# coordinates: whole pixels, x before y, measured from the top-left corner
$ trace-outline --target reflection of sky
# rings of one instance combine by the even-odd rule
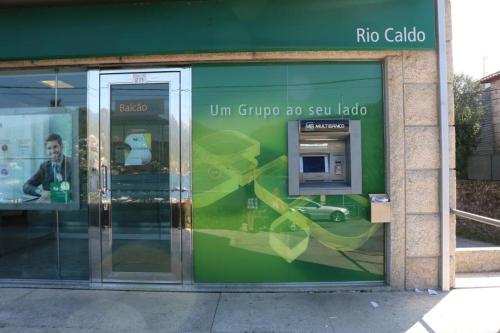
[[[56,73],[53,71],[41,71],[35,73],[21,74],[0,75],[0,108],[15,107],[47,107],[54,106],[54,102],[56,94],[56,89],[50,87],[40,82],[47,81],[56,80]],[[57,96],[60,106],[69,106],[86,107],[86,72],[70,73],[63,72],[57,74],[57,78],[73,88],[61,88],[57,89]]]
[[[375,103],[380,100],[381,76],[374,78],[366,78],[353,80],[326,81],[273,84],[243,85],[239,85],[235,84],[226,86],[219,85],[215,86],[196,87],[195,94],[205,93],[210,94],[220,94],[240,96],[243,94],[256,94],[263,93],[263,94],[286,92],[286,97],[294,100],[294,103],[303,103],[310,104],[311,98],[317,98],[322,94],[328,95],[331,102],[341,102],[343,101],[347,103],[358,102],[366,104]],[[354,93],[355,100],[349,102],[344,92]],[[360,95],[355,93],[358,89],[362,94]],[[230,99],[226,95],[226,101]],[[287,100],[286,106],[290,102]]]

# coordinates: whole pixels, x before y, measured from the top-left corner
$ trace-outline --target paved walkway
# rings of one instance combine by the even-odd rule
[[[25,289],[0,288],[0,332],[84,332],[88,333],[99,332],[274,332],[354,333],[359,332],[447,332],[500,333],[500,288],[461,289],[432,296],[426,292],[376,292],[288,293],[208,293],[77,290]]]
[[[500,247],[499,245],[489,243],[481,241],[474,240],[461,237],[457,237],[456,242],[456,247],[459,248],[468,248],[489,247]]]
[[[479,287],[483,288],[484,287],[500,287],[500,272],[484,272],[480,273],[456,273],[455,288],[468,288],[475,287],[475,288]]]

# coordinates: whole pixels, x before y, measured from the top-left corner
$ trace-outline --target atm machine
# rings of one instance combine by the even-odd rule
[[[361,141],[361,125],[359,120],[335,119],[322,119],[320,120],[311,120],[289,121],[288,126],[288,158],[289,180],[289,195],[325,195],[362,194]]]

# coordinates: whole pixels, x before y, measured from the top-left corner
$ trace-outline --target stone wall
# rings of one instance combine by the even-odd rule
[[[439,266],[441,251],[440,190],[440,142],[438,52],[403,52],[404,80],[405,171],[406,177],[405,187],[406,207],[405,244],[406,250],[405,289],[419,288],[437,288],[439,284]],[[449,59],[448,66],[450,152],[450,207],[455,208],[455,145],[454,110],[452,80],[453,76],[452,61],[450,2],[447,0],[447,50]],[[450,285],[454,285],[455,237],[455,215],[450,217],[450,273]]]
[[[403,56],[404,78],[404,118],[405,138],[405,172],[406,176],[405,189],[406,205],[405,220],[406,258],[405,289],[422,288],[437,288],[439,283],[439,260],[441,253],[440,237],[441,233],[439,185],[440,166],[439,87],[437,52],[405,52]],[[450,158],[450,167],[454,170],[454,158]],[[450,127],[451,136],[453,136],[453,127]]]
[[[457,180],[457,209],[476,214],[497,219],[500,219],[500,181]],[[483,224],[465,219],[457,219],[457,231],[461,231],[477,233],[493,240],[497,240],[500,245],[500,228]]]

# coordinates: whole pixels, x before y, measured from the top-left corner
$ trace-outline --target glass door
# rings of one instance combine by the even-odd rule
[[[99,132],[100,154],[99,158],[100,210],[102,277],[102,282],[180,282],[182,277],[181,248],[181,199],[180,126],[180,72],[139,72],[104,73],[100,75],[100,95]]]

